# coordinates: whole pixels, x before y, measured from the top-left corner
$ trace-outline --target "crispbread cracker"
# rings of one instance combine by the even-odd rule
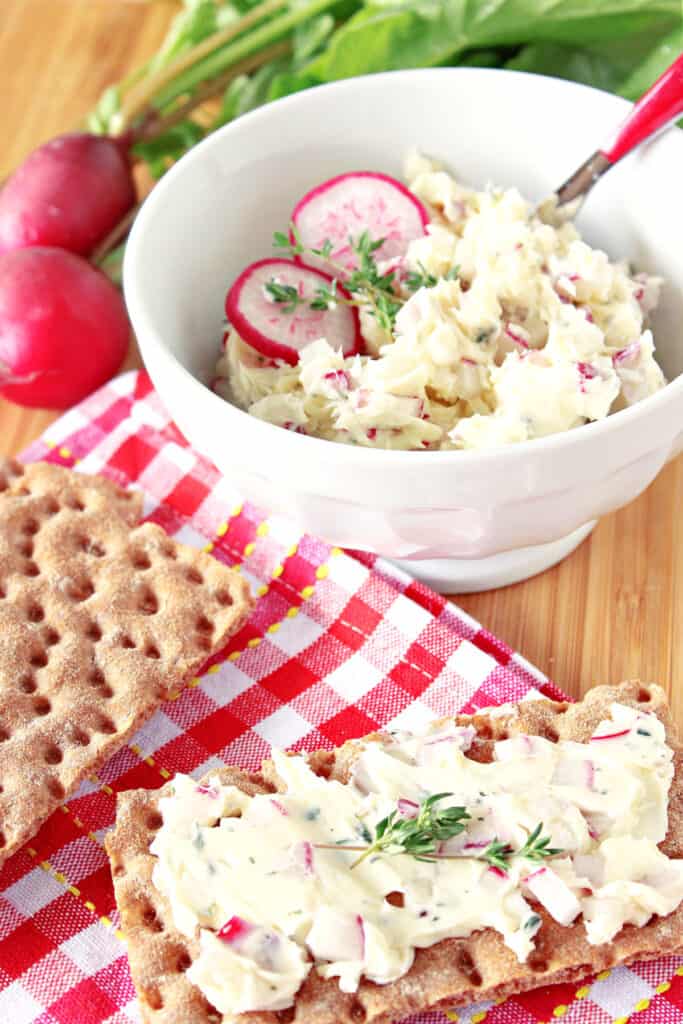
[[[0,497],[0,863],[32,835],[56,807],[148,718],[162,700],[166,698],[240,627],[252,606],[245,580],[209,556],[176,543],[154,524],[135,525],[141,510],[141,497],[104,479],[78,474],[58,466],[36,463],[14,478]]]
[[[0,492],[4,491],[11,486],[12,482],[23,473],[24,466],[16,459],[5,457],[0,457]]]
[[[536,948],[526,964],[521,964],[496,931],[484,929],[464,939],[446,940],[416,952],[414,964],[405,976],[385,986],[363,980],[356,994],[342,994],[335,979],[325,981],[312,970],[297,994],[296,1005],[289,1010],[222,1017],[189,982],[184,973],[198,952],[198,943],[186,939],[174,926],[168,900],[151,885],[155,859],[149,852],[150,839],[163,822],[158,810],[158,797],[169,793],[170,783],[158,792],[134,791],[119,794],[116,829],[105,840],[112,867],[117,902],[127,940],[132,975],[141,1002],[143,1021],[156,1024],[219,1024],[289,1024],[389,1024],[419,1010],[452,1008],[477,1001],[499,998],[546,984],[574,981],[617,964],[660,957],[683,945],[683,904],[667,918],[653,918],[644,928],[625,927],[613,942],[600,946],[589,946],[582,923],[561,927],[540,907],[543,924],[535,939]],[[457,716],[459,724],[473,723],[478,734],[468,755],[482,761],[490,760],[493,741],[519,732],[582,742],[588,740],[600,720],[609,716],[609,705],[616,700],[655,713],[666,726],[668,743],[674,748],[676,772],[669,797],[669,832],[661,848],[672,858],[683,855],[683,778],[681,753],[662,689],[630,681],[615,687],[597,687],[576,705],[543,700],[522,702],[508,715]],[[358,749],[353,740],[336,751],[313,753],[308,760],[319,774],[346,782]],[[251,775],[229,767],[211,773],[249,793],[273,791],[280,783],[271,764],[265,763],[263,775]]]

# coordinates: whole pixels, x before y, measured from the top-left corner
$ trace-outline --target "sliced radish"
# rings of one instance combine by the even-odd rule
[[[281,360],[293,366],[298,363],[300,351],[309,343],[324,337],[332,347],[347,356],[360,352],[362,341],[356,308],[340,303],[330,310],[311,310],[308,305],[319,287],[332,284],[332,279],[319,271],[284,259],[265,259],[251,264],[239,276],[227,293],[225,307],[226,315],[230,323],[246,343],[267,357]],[[267,293],[266,285],[274,279],[280,284],[296,288],[300,298],[307,300],[289,313]],[[345,298],[350,296],[338,284],[338,293]]]
[[[357,259],[349,240],[356,240],[366,230],[373,241],[385,239],[384,243],[374,254],[375,260],[399,262],[405,254],[410,242],[424,235],[429,218],[427,211],[420,201],[401,182],[378,172],[362,171],[339,175],[325,182],[308,192],[295,206],[291,219],[300,241],[307,249],[321,249],[328,240],[333,245],[329,263],[323,258],[305,256],[301,261],[329,272],[338,272],[331,262],[351,270],[357,266]]]

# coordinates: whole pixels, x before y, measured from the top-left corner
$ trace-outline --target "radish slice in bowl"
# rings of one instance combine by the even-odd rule
[[[319,185],[307,193],[294,208],[291,219],[297,236],[290,231],[291,243],[298,241],[307,249],[321,249],[327,241],[333,245],[329,260],[307,254],[301,261],[328,272],[339,273],[339,265],[350,271],[357,267],[357,257],[350,240],[356,240],[366,231],[373,241],[385,239],[384,244],[373,254],[377,261],[400,261],[406,253],[409,243],[425,234],[429,216],[421,202],[400,182],[382,173],[363,171],[339,175]]]
[[[323,286],[332,287],[333,279],[319,271],[285,259],[272,258],[258,261],[248,266],[239,276],[227,293],[225,307],[226,316],[231,324],[246,343],[268,358],[279,359],[293,366],[298,363],[300,351],[311,342],[324,337],[332,348],[339,350],[347,357],[361,351],[362,342],[357,309],[340,301],[327,310],[312,310],[310,305],[318,288]],[[297,298],[292,302],[277,302],[266,288],[272,281],[288,289],[295,288]],[[348,293],[337,284],[337,292],[341,299],[350,299]]]

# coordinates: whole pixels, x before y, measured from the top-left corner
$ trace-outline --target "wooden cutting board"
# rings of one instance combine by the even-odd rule
[[[549,674],[563,689],[577,696],[593,684],[637,676],[659,683],[669,690],[676,716],[683,726],[683,458],[676,460],[635,503],[601,521],[592,536],[561,565],[529,581],[487,594],[459,596],[458,604]],[[104,87],[144,61],[159,44],[178,5],[171,0],[0,0],[0,94],[3,98],[0,180],[37,144],[59,132],[77,127]],[[16,408],[0,400],[0,454],[15,454],[46,427],[55,414]],[[133,341],[126,366],[140,365]]]

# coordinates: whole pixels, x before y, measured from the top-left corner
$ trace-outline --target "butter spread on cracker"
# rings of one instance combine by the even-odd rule
[[[187,976],[222,1014],[287,1008],[310,969],[317,969],[323,977],[338,977],[342,991],[355,991],[362,976],[382,985],[408,972],[416,949],[487,927],[495,929],[522,963],[532,951],[541,920],[530,901],[541,904],[560,924],[569,925],[582,914],[589,943],[608,943],[627,922],[642,927],[653,915],[669,915],[683,899],[683,863],[668,859],[656,846],[665,838],[673,755],[658,717],[615,703],[588,743],[555,742],[522,733],[494,744],[494,761],[482,764],[464,756],[474,738],[474,728],[438,723],[419,734],[401,732],[359,744],[351,778],[346,784],[314,775],[304,758],[273,751],[273,760],[285,791],[251,797],[214,779],[203,785],[182,774],[173,779],[173,795],[159,801],[163,824],[150,848],[156,859],[152,884],[169,899],[175,925],[187,937],[199,936],[200,951]],[[441,845],[435,858],[424,860],[402,853],[382,852],[352,866],[358,856],[346,848],[366,844],[377,823],[394,811],[407,814],[430,794],[449,792],[441,805],[467,808],[467,828]],[[517,854],[539,823],[559,853],[539,863]],[[487,862],[481,855],[495,839],[512,849],[504,870]]]

